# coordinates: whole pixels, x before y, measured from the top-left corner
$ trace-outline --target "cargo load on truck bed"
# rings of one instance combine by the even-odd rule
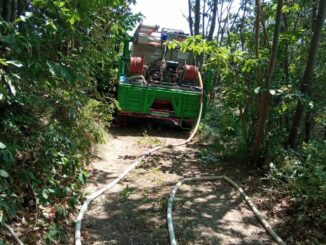
[[[128,41],[124,45],[124,51],[119,66],[118,79],[119,77],[118,96],[118,101],[121,109],[119,116],[132,116],[169,119],[181,123],[185,121],[194,121],[198,117],[200,106],[200,99],[204,90],[199,86],[198,67],[192,64],[194,59],[193,55],[189,52],[183,53],[178,49],[169,49],[165,43],[174,40],[182,41],[189,35],[179,30],[163,28],[160,32],[158,26],[150,26],[140,24],[131,40],[131,52]],[[204,103],[206,103],[206,93],[204,96]]]

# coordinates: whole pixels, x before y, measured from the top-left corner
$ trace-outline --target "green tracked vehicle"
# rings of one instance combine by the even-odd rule
[[[204,82],[204,89],[199,86],[198,68],[192,64],[193,57],[191,53],[183,53],[176,49],[170,51],[164,43],[173,40],[183,41],[188,35],[178,30],[163,28],[160,32],[158,26],[151,26],[140,24],[132,38],[124,43],[124,47],[123,54],[120,61],[118,73],[119,84],[118,85],[118,99],[120,110],[118,114],[120,118],[133,117],[158,118],[159,119],[171,120],[177,123],[181,126],[185,124],[189,125],[198,118],[200,107],[200,97],[203,92],[203,116],[205,111],[207,99],[207,95],[211,86],[212,78],[206,73],[203,78]]]

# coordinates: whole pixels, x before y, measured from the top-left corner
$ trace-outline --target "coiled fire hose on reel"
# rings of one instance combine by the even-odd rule
[[[153,153],[164,148],[171,147],[175,147],[183,145],[190,143],[193,138],[198,130],[202,114],[203,106],[203,83],[201,75],[199,71],[197,71],[200,86],[201,90],[200,103],[200,109],[197,121],[194,129],[188,139],[180,143],[160,146],[151,149],[142,154],[139,158],[135,161],[119,176],[114,180],[107,185],[103,187],[97,191],[89,195],[84,202],[81,208],[76,220],[75,233],[75,245],[81,245],[81,232],[82,220],[84,215],[87,210],[90,203],[105,192],[110,189],[122,179],[148,156]],[[241,195],[267,231],[277,243],[281,245],[285,245],[285,243],[275,232],[272,228],[263,217],[256,207],[242,189],[232,180],[226,176],[207,176],[203,177],[186,178],[180,181],[177,184],[173,189],[171,193],[168,201],[167,216],[168,227],[170,240],[170,245],[175,245],[177,244],[174,232],[172,216],[172,210],[173,200],[176,194],[178,187],[182,185],[184,182],[203,181],[210,181],[222,179],[226,181],[236,189],[240,192]]]

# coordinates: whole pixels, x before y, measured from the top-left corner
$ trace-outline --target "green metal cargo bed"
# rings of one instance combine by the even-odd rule
[[[142,114],[151,115],[154,117],[166,117],[180,119],[194,119],[194,120],[198,117],[200,106],[200,92],[196,91],[191,91],[159,87],[149,86],[141,86],[130,84],[124,83],[120,83],[118,90],[118,99],[121,112],[127,114],[140,115]],[[153,108],[155,101],[163,101],[170,102],[172,106],[173,110],[161,110]]]

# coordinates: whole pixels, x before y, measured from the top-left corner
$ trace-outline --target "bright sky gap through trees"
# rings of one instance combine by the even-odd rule
[[[158,25],[162,27],[177,29],[183,30],[184,32],[189,33],[189,25],[187,21],[188,9],[188,0],[163,0],[165,1],[157,0],[137,0],[136,5],[131,6],[133,13],[141,12],[144,16],[143,24],[152,25]],[[238,10],[239,4],[239,0],[235,0],[231,9],[235,12]]]

